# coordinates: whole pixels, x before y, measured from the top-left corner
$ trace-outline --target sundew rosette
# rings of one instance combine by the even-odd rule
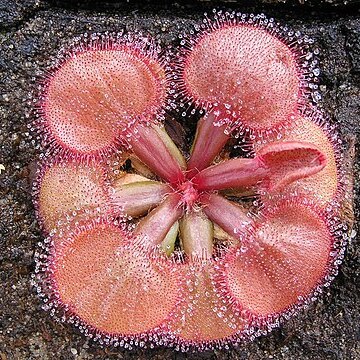
[[[97,36],[93,46],[80,47],[49,77],[50,85],[44,88],[44,121],[50,120],[56,125],[44,126],[41,132],[50,155],[44,158],[38,174],[34,195],[38,218],[47,236],[36,252],[36,272],[34,282],[47,310],[57,319],[75,324],[83,333],[105,345],[135,347],[171,346],[180,351],[213,349],[238,345],[270,331],[313,301],[336,274],[343,255],[348,231],[353,224],[347,211],[351,208],[350,172],[343,164],[343,151],[340,134],[329,123],[329,119],[310,102],[311,73],[316,63],[306,64],[311,41],[263,16],[220,13],[195,26],[195,31],[182,38],[178,56],[164,66],[167,49],[156,48],[156,54],[144,52],[152,42],[144,43],[128,34],[107,42],[108,37]],[[187,116],[184,105],[202,108],[190,153],[182,153],[162,123],[164,110],[168,107],[177,109],[165,116]],[[252,149],[245,157],[231,154],[236,141],[228,141],[233,135]],[[68,145],[58,140],[71,139]],[[75,95],[80,86],[82,95]]]

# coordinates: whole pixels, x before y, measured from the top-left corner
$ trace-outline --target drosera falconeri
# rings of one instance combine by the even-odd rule
[[[343,203],[351,203],[351,195],[344,183],[348,173],[342,165],[342,145],[339,135],[316,105],[318,64],[311,49],[312,40],[277,24],[263,15],[216,12],[181,38],[179,50],[168,52],[144,35],[126,33],[85,35],[43,80],[39,116],[36,122],[47,155],[42,158],[34,188],[34,201],[45,238],[36,251],[36,267],[33,282],[45,308],[59,321],[73,323],[87,336],[103,344],[128,348],[138,347],[170,346],[182,351],[207,349],[233,346],[267,333],[314,300],[332,280],[343,257],[350,221],[343,212]],[[179,149],[164,128],[165,115],[186,117],[197,108],[200,117],[189,157]],[[232,137],[252,148],[251,157],[224,156],[222,151]]]

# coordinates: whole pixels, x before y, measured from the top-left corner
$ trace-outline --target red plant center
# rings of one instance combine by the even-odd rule
[[[186,210],[191,210],[199,198],[199,197],[201,193],[200,192],[192,182],[191,180],[186,180],[178,186],[178,191],[180,192],[181,196],[181,202],[186,206]]]

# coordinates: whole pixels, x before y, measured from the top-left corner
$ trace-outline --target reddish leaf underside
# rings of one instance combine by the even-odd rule
[[[218,164],[206,168],[195,176],[191,181],[201,190],[219,190],[233,188],[239,188],[253,186],[262,181],[261,186],[271,191],[283,188],[296,180],[311,176],[322,170],[326,164],[326,159],[324,155],[316,146],[310,143],[300,142],[284,142],[280,143],[272,143],[262,148],[257,154],[258,156],[252,159],[237,158],[228,160]]]
[[[306,178],[319,172],[326,166],[326,157],[314,144],[306,142],[287,142],[273,143],[266,146],[259,150],[257,154],[270,171],[267,178],[262,185],[264,187],[270,192],[282,189],[296,180]]]
[[[156,174],[166,181],[173,183],[177,183],[185,179],[181,168],[181,164],[178,155],[178,150],[174,154],[174,146],[172,141],[170,138],[165,140],[164,138],[156,127],[146,126],[138,126],[136,136],[132,136],[130,139],[131,148],[138,158]]]
[[[201,190],[205,191],[210,190],[219,190],[233,188],[253,186],[263,179],[269,174],[269,169],[264,163],[257,158],[253,159],[236,158],[236,159],[227,160],[221,163],[207,168],[202,171],[192,179],[193,183]]]
[[[299,116],[286,133],[278,142],[298,141],[299,142],[310,142],[318,148],[326,159],[325,167],[317,173],[305,178],[299,179],[287,187],[287,192],[294,191],[301,195],[310,197],[323,207],[327,205],[332,198],[336,195],[339,185],[340,178],[339,169],[335,155],[335,148],[330,139],[331,133],[327,134],[324,129],[313,121]],[[261,148],[267,145],[255,144],[256,153],[261,152]],[[319,115],[321,120],[321,113]]]
[[[230,136],[224,133],[226,126],[214,126],[215,116],[212,111],[198,121],[196,133],[191,155],[187,166],[188,172],[187,176],[190,178],[200,171],[209,166],[222,149],[230,137]]]
[[[134,234],[144,246],[152,246],[160,244],[163,241],[170,229],[174,224],[183,214],[183,210],[180,206],[180,195],[176,193],[169,194],[162,203],[153,210],[137,224]]]
[[[215,194],[205,194],[201,196],[201,201],[204,205],[203,211],[209,218],[211,220],[219,226],[231,236],[235,238],[239,238],[244,236],[250,229],[252,227],[253,221],[247,214],[246,209],[241,206],[230,201],[219,195]]]

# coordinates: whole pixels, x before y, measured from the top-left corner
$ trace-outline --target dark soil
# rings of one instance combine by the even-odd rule
[[[147,359],[312,359],[360,359],[360,313],[359,309],[360,239],[355,229],[338,276],[320,298],[308,309],[269,335],[235,349],[210,351],[198,354],[181,354],[169,349],[140,350],[132,351],[102,348],[82,336],[72,327],[55,323],[47,313],[41,310],[41,304],[29,283],[34,267],[34,249],[42,237],[35,217],[31,197],[31,176],[39,151],[28,127],[32,117],[30,95],[35,87],[33,78],[50,64],[50,57],[55,56],[60,46],[83,32],[131,30],[141,29],[160,39],[163,44],[178,44],[177,36],[201,17],[204,11],[210,11],[214,5],[221,6],[219,2],[199,2],[194,0],[183,5],[153,5],[148,2],[83,2],[78,6],[73,2],[33,0],[0,0],[0,162],[5,168],[0,174],[0,359]],[[223,7],[236,9],[242,12],[263,12],[315,39],[321,51],[322,86],[323,106],[338,126],[345,138],[358,137],[360,133],[360,14],[358,1],[329,0],[321,1],[285,1],[269,0],[262,2],[227,2]],[[355,159],[355,216],[359,218],[359,178],[360,170],[359,151]]]

